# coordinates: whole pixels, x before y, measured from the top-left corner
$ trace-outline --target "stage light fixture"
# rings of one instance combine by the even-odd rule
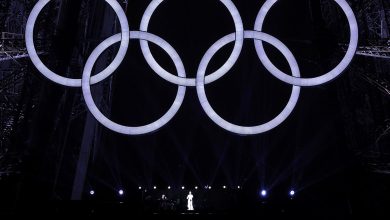
[[[182,187],[181,187],[183,191],[185,188],[183,185]]]
[[[171,188],[171,186],[168,186],[168,190],[172,189]]]
[[[157,189],[156,185],[155,187],[154,185],[153,189]]]
[[[90,190],[89,194],[90,192],[90,195],[94,195],[95,193],[95,191],[94,190]]]
[[[289,194],[292,198],[295,194],[295,191],[293,190],[291,190]]]
[[[137,188],[140,190],[143,188],[140,186]]]
[[[213,187],[209,186],[208,189],[211,189]]]
[[[266,190],[262,190],[261,192],[261,196],[264,197],[268,196],[267,195],[267,191]]]
[[[122,189],[118,191],[118,193],[121,197],[124,193],[124,192]]]
[[[195,186],[196,191],[198,188],[198,186]]]
[[[237,186],[237,189],[241,189],[241,186]]]
[[[226,189],[226,186],[224,184],[223,189]]]

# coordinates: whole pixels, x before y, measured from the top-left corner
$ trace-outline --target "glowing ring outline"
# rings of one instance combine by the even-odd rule
[[[208,102],[204,89],[207,80],[210,75],[205,77],[207,67],[205,60],[211,61],[213,55],[210,55],[214,49],[215,52],[228,43],[233,41],[237,44],[240,40],[240,49],[238,54],[235,58],[233,52],[230,57],[234,62],[227,61],[224,65],[228,66],[226,72],[216,77],[212,82],[226,74],[235,63],[238,58],[242,48],[244,38],[258,38],[262,37],[275,42],[285,50],[284,54],[288,60],[293,72],[293,77],[285,74],[275,67],[269,60],[265,53],[261,53],[260,49],[264,50],[261,41],[255,40],[255,47],[261,62],[265,65],[266,69],[279,79],[289,84],[293,85],[293,90],[288,103],[283,111],[275,118],[271,121],[259,126],[247,127],[238,126],[225,121],[227,123],[221,125],[215,121],[218,125],[231,132],[244,135],[248,135],[262,133],[272,129],[279,125],[286,120],[293,110],[299,98],[300,86],[314,86],[328,82],[340,75],[349,65],[356,52],[358,41],[358,28],[355,15],[348,4],[345,0],[335,0],[343,10],[347,16],[351,31],[350,42],[347,52],[344,58],[334,70],[322,76],[314,78],[300,78],[298,65],[294,57],[286,46],[277,39],[267,34],[255,31],[244,31],[242,25],[242,21],[238,11],[230,0],[220,0],[221,2],[230,3],[233,5],[236,15],[232,17],[238,17],[242,27],[236,29],[235,33],[227,35],[215,43],[204,56],[195,79],[198,95],[202,107],[211,119],[218,117],[222,120],[215,112],[212,112],[207,109],[207,104],[212,111],[212,107]],[[87,78],[83,72],[83,79],[71,79],[60,76],[50,71],[39,59],[38,54],[36,57],[40,63],[36,63],[31,56],[31,51],[36,54],[33,39],[33,31],[36,19],[43,8],[51,0],[40,0],[34,7],[29,17],[26,28],[26,46],[34,65],[50,80],[62,85],[72,87],[83,87],[83,95],[90,95],[90,85],[100,82],[112,74],[121,63],[126,53],[130,39],[140,39],[141,43],[148,39],[155,44],[168,48],[168,52],[174,62],[179,74],[178,80],[186,79],[185,72],[183,64],[179,56],[174,49],[165,41],[157,36],[147,33],[136,31],[129,32],[128,22],[123,10],[116,0],[106,0],[118,15],[122,29],[120,34],[117,34],[107,39],[98,46],[88,60],[95,59],[107,48],[114,43],[121,41],[121,46],[114,60],[118,59],[120,61],[111,63],[105,70],[90,78],[94,62],[86,65],[84,71],[88,68],[90,71]],[[157,121],[145,126],[135,127],[130,127],[122,126],[113,122],[112,123],[117,125],[116,129],[108,128],[116,132],[126,134],[133,135],[149,133],[160,128],[170,121],[175,115],[179,109],[184,99],[186,87],[191,85],[179,85],[178,92],[174,103],[166,114]],[[278,0],[268,0],[262,7],[257,17],[255,26],[262,28],[265,17],[272,6]],[[104,117],[95,118],[106,127],[105,123],[109,123],[109,119]],[[87,103],[88,109],[93,104],[99,112],[91,96]],[[288,83],[289,78],[298,83]],[[46,68],[49,73],[41,71],[42,68]],[[287,80],[280,79],[286,76]],[[154,2],[162,1],[164,0],[154,0]],[[135,33],[135,38],[130,35]]]
[[[335,68],[324,75],[312,78],[300,78],[294,77],[284,73],[274,66],[267,56],[261,41],[255,41],[255,46],[256,50],[261,62],[270,69],[274,69],[276,71],[271,72],[275,77],[282,81],[291,85],[296,85],[306,87],[313,86],[317,86],[331,81],[341,75],[344,71],[349,65],[352,61],[356,53],[358,45],[358,41],[359,35],[358,30],[358,26],[355,14],[349,5],[345,0],[334,0],[342,9],[346,16],[350,27],[350,42],[346,54],[342,60]],[[257,16],[255,23],[254,30],[257,31],[262,31],[263,25],[267,14],[278,0],[267,0],[261,8]]]
[[[25,35],[26,43],[26,47],[31,60],[33,64],[38,70],[42,74],[51,81],[64,86],[73,87],[81,87],[81,79],[76,79],[64,77],[57,74],[50,70],[41,60],[38,55],[34,45],[34,29],[36,21],[39,15],[43,9],[51,0],[39,0],[34,7],[31,12],[27,21]],[[121,30],[122,38],[120,47],[116,56],[110,65],[102,71],[92,77],[91,82],[93,85],[103,80],[112,74],[116,70],[123,60],[127,52],[128,47],[129,43],[129,27],[127,18],[125,13],[119,3],[115,0],[105,0],[112,8],[117,15],[119,19]]]
[[[273,129],[279,125],[289,117],[296,105],[298,101],[300,93],[300,86],[293,86],[292,92],[288,103],[280,114],[270,121],[261,125],[249,127],[236,125],[225,120],[216,113],[211,106],[207,98],[205,90],[205,72],[210,61],[218,50],[230,42],[234,41],[234,34],[230,34],[222,38],[213,45],[205,54],[200,64],[197,75],[197,94],[202,107],[211,120],[225,130],[241,135],[251,135],[263,133]],[[292,53],[283,43],[273,36],[261,32],[251,31],[244,31],[244,38],[252,38],[264,41],[269,43],[278,49],[286,58],[291,68],[293,76],[298,77],[300,76],[298,65]],[[266,67],[268,71],[273,71],[267,67]]]
[[[239,57],[242,49],[244,38],[244,33],[243,23],[240,14],[238,10],[231,0],[219,0],[223,3],[230,13],[233,19],[236,31],[235,34],[236,34],[235,45],[231,55],[230,56],[223,66],[210,75],[206,76],[206,84],[213,82],[225,75],[232,68]],[[182,78],[172,74],[168,72],[157,63],[150,50],[149,46],[147,42],[141,40],[140,43],[142,52],[147,62],[151,67],[159,76],[168,81],[174,84],[179,85],[192,87],[196,87],[196,78]],[[148,26],[150,22],[152,16],[154,12],[157,8],[164,0],[153,0],[149,5],[145,11],[141,21],[140,30],[146,32],[148,31]]]
[[[147,125],[135,127],[125,126],[119,124],[112,121],[102,114],[96,105],[93,99],[90,88],[90,78],[93,67],[97,59],[107,48],[115,43],[120,41],[121,37],[121,34],[117,34],[107,39],[97,46],[88,59],[83,72],[82,83],[82,90],[85,101],[89,110],[96,119],[105,127],[115,132],[127,135],[139,135],[153,132],[159,129],[165,125],[175,116],[184,100],[186,90],[186,86],[178,86],[178,91],[175,99],[169,110],[159,119],[154,122]],[[141,39],[149,41],[159,46],[167,52],[174,62],[179,76],[185,77],[184,66],[179,57],[179,56],[172,46],[158,36],[146,32],[134,31],[130,31],[130,39]]]

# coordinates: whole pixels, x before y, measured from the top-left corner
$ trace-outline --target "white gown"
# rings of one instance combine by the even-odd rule
[[[188,201],[187,206],[188,210],[192,211],[193,209],[194,211],[193,204],[193,195],[191,194],[192,195],[188,195],[187,198]]]

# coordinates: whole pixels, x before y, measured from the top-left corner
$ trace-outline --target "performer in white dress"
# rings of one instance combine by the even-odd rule
[[[187,196],[187,202],[188,200],[187,207],[189,211],[190,211],[194,210],[193,203],[193,196],[191,192],[191,190]]]

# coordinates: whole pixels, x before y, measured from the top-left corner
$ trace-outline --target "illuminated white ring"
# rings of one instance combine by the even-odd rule
[[[74,79],[61,76],[48,69],[43,63],[40,59],[35,49],[33,35],[34,31],[34,27],[38,16],[42,10],[51,0],[40,0],[34,7],[29,17],[27,22],[25,35],[27,51],[34,65],[45,77],[54,82],[61,85],[72,87],[81,87],[81,79]],[[113,9],[117,15],[121,26],[122,36],[120,47],[116,56],[110,65],[105,69],[96,75],[91,78],[91,83],[95,84],[103,80],[112,74],[118,67],[123,60],[126,54],[129,42],[129,27],[127,18],[122,8],[119,3],[115,0],[105,0]]]
[[[213,45],[205,54],[200,64],[197,75],[197,82],[196,86],[199,99],[202,107],[211,120],[224,129],[231,132],[242,135],[252,135],[266,132],[276,127],[286,120],[296,106],[300,93],[300,86],[293,86],[292,93],[287,104],[281,113],[276,117],[270,121],[261,125],[250,127],[239,126],[231,123],[225,120],[216,113],[211,106],[207,98],[205,91],[205,72],[210,61],[215,54],[219,50],[227,44],[234,41],[235,37],[233,33],[222,38]],[[292,75],[295,77],[300,77],[300,73],[298,65],[292,53],[281,41],[270,35],[261,32],[251,31],[244,31],[244,38],[248,38],[252,39],[261,40],[269,43],[278,49],[286,58],[292,71]],[[275,71],[267,67],[266,67],[268,71]]]
[[[255,45],[257,53],[260,58],[261,62],[267,67],[276,70],[271,72],[274,76],[282,81],[292,85],[305,86],[315,86],[323,84],[328,82],[334,79],[340,75],[349,65],[353,59],[357,49],[358,45],[358,25],[353,11],[345,0],[334,0],[342,9],[346,15],[350,28],[350,41],[348,49],[345,56],[342,60],[334,69],[327,73],[321,76],[312,78],[301,78],[293,77],[284,73],[274,66],[265,53],[265,51],[261,41],[255,41]],[[254,30],[258,31],[262,31],[263,26],[265,18],[267,14],[271,8],[278,0],[267,0],[260,10],[257,16],[255,24]]]
[[[179,86],[177,94],[174,102],[166,114],[156,121],[150,124],[144,126],[134,127],[123,126],[112,121],[102,114],[96,105],[91,94],[90,85],[90,78],[93,67],[98,58],[108,47],[121,40],[121,34],[117,34],[103,41],[92,53],[87,61],[83,72],[82,85],[83,95],[88,108],[95,118],[103,125],[109,129],[116,132],[127,135],[138,135],[150,133],[157,130],[169,122],[175,115],[183,102],[186,89],[184,86]],[[169,45],[166,41],[155,35],[149,33],[136,31],[130,31],[130,39],[141,39],[149,41],[159,46],[167,52],[167,53],[173,60],[180,77],[185,77],[185,72],[183,64],[174,48]]]
[[[232,53],[224,65],[216,71],[210,75],[206,76],[206,84],[213,82],[220,78],[228,72],[232,67],[237,60],[241,52],[243,44],[243,30],[244,32],[242,20],[238,10],[231,0],[220,0],[225,6],[229,11],[234,20],[235,30],[235,43],[234,48]],[[185,78],[179,77],[168,72],[157,63],[150,50],[149,46],[147,42],[140,40],[142,52],[146,60],[151,67],[159,76],[168,81],[177,85],[189,86],[194,87],[196,83],[196,78]],[[162,0],[153,0],[146,10],[141,21],[140,30],[147,32],[149,23],[152,16],[157,7],[164,1]]]

